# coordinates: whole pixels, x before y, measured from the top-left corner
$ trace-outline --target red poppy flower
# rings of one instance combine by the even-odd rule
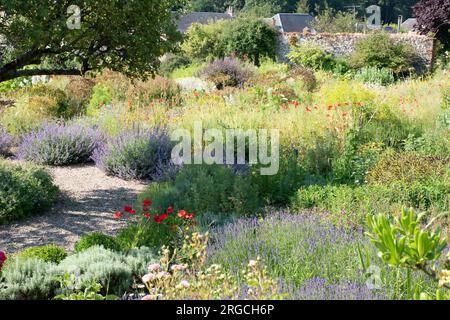
[[[151,214],[147,213],[146,212],[143,216],[147,218],[150,218],[151,216]]]
[[[180,210],[177,215],[178,215],[178,217],[184,218],[186,215],[187,214],[185,210]]]
[[[131,206],[130,206],[124,206],[123,211],[129,213],[134,210],[133,209]]]
[[[185,216],[185,220],[186,219],[190,220],[194,218],[194,213],[189,213],[191,214],[186,214]]]
[[[115,219],[120,219],[122,217],[122,213],[120,211],[116,211],[113,216]]]
[[[175,210],[171,207],[168,207],[166,210],[166,214],[169,214],[173,212]]]
[[[330,111],[331,111],[333,107],[334,106],[330,105],[327,107],[329,112]]]
[[[149,210],[149,208],[145,207],[142,209],[144,212],[148,212]]]
[[[153,202],[149,199],[144,199],[143,202],[143,206],[150,206],[152,203]]]
[[[160,223],[164,221],[167,217],[169,215],[165,214],[161,214],[163,215],[158,215],[154,217],[154,221],[159,224]]]

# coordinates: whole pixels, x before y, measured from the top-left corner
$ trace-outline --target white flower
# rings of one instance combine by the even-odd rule
[[[181,286],[185,288],[188,288],[190,285],[188,281],[184,280],[183,279],[180,283]]]
[[[250,260],[248,266],[251,267],[255,267],[256,266],[258,262],[255,260]]]

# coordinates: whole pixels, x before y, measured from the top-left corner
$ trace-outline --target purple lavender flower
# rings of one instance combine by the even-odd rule
[[[26,133],[22,136],[17,155],[19,159],[30,161],[38,164],[55,165],[66,165],[90,162],[93,153],[100,145],[105,137],[97,130],[80,125],[74,124],[69,125],[51,124],[45,124],[45,125],[28,133]]]
[[[174,145],[165,129],[156,128],[154,129],[137,129],[125,132],[114,138],[111,138],[94,151],[92,158],[100,169],[111,175],[127,179],[158,180],[167,173],[175,170],[171,161],[171,152]]]
[[[0,127],[0,156],[5,155],[7,155],[11,146],[13,140],[12,139],[12,138],[3,127]]]
[[[242,87],[245,83],[251,76],[253,74],[253,70],[251,66],[246,64],[239,60],[234,58],[225,58],[216,60],[207,65],[200,73],[200,75],[211,81],[216,85],[217,89],[222,89],[227,86],[234,87]]]

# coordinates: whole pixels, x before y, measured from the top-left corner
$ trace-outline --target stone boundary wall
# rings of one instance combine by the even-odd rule
[[[311,41],[324,48],[327,52],[331,53],[335,56],[345,56],[351,54],[354,50],[356,42],[368,36],[370,34],[358,33],[319,33],[315,34],[293,33],[284,33],[280,35],[278,47],[278,57],[280,61],[287,61],[286,55],[290,50],[289,41],[296,38],[297,43],[301,43],[307,41]],[[396,41],[410,44],[415,50],[426,67],[430,70],[434,63],[436,47],[435,46],[436,42],[435,39],[427,36],[410,33],[401,33],[399,34],[390,34],[390,37]]]

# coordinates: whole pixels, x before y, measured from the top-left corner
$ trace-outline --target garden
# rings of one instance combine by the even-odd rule
[[[118,48],[120,59],[105,49],[106,58],[95,68],[79,75],[60,72],[37,82],[30,66],[18,71],[16,78],[0,58],[0,300],[383,300],[450,300],[450,166],[450,71],[445,39],[437,46],[434,66],[427,71],[411,44],[395,42],[386,32],[374,32],[357,42],[352,54],[339,58],[313,42],[292,43],[285,61],[277,58],[278,31],[261,19],[248,17],[206,24],[192,24],[180,42],[168,33],[166,38],[179,44],[169,49],[165,40],[142,52],[153,65],[139,57],[130,64]],[[195,137],[202,122],[201,137],[211,128],[225,137],[228,130],[256,131],[261,140],[261,128],[278,132],[279,140],[271,140],[265,151],[278,152],[277,172],[271,175],[260,174],[267,164],[249,161],[253,140],[243,138],[243,150],[248,157],[231,164],[174,162],[173,151],[179,142],[172,138],[177,129]],[[210,151],[212,137],[188,142],[188,155]],[[60,52],[42,63],[52,67],[68,57]],[[151,72],[153,76],[135,78],[137,69]],[[23,47],[13,49],[4,56],[23,53]],[[152,58],[167,52],[156,67]],[[93,64],[91,55],[85,60],[80,52],[80,61]],[[127,38],[125,46],[140,46]],[[240,158],[237,151],[232,150],[231,159]],[[119,27],[104,32],[121,32]],[[134,8],[137,17],[142,8]],[[76,64],[71,56],[67,64]]]

